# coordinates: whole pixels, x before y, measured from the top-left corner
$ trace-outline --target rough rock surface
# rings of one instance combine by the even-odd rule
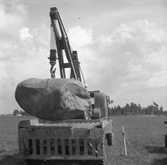
[[[15,94],[16,101],[17,101],[21,108],[30,114],[41,119],[53,121],[63,120],[77,118],[84,118],[88,116],[90,108],[90,99],[88,91],[85,88],[82,84],[82,83],[76,80],[72,79],[44,79],[30,78],[19,83],[16,89]]]

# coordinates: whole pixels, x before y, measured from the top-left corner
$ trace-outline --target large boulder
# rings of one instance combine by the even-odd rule
[[[41,119],[53,121],[64,120],[68,119],[81,118],[87,118],[90,113],[89,114],[90,108],[90,99],[88,91],[85,88],[82,84],[82,83],[77,80],[71,79],[44,79],[30,78],[19,83],[16,89],[15,94],[16,101],[17,101],[21,108],[30,114]]]

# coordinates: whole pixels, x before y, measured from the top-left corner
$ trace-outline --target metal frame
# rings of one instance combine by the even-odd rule
[[[56,43],[57,51],[58,55],[58,59],[59,63],[60,71],[61,78],[66,78],[66,74],[65,69],[67,68],[71,68],[71,73],[70,78],[73,78],[78,80],[81,81],[80,67],[80,63],[78,60],[78,58],[77,51],[71,51],[71,46],[70,48],[69,40],[64,27],[60,16],[57,8],[55,7],[54,7],[50,9],[51,26],[51,30],[53,30]],[[52,50],[50,51],[55,53],[51,53],[50,59],[50,63],[54,65],[55,63],[54,61],[56,60],[56,51]],[[65,63],[64,60],[63,54],[63,50],[65,51],[66,57],[68,61],[68,63]],[[52,35],[51,37],[53,37]]]
[[[83,120],[72,122],[71,121],[67,122],[64,121],[51,124],[47,123],[41,123],[37,120],[29,120],[25,121],[20,121],[18,131],[19,137],[19,150],[20,154],[24,159],[41,160],[105,160],[105,154],[106,156],[105,149],[107,144],[105,134],[112,131],[112,121],[104,120],[97,120],[89,122],[83,122]]]

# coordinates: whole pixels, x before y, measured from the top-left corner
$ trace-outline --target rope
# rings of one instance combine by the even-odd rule
[[[86,88],[87,86],[82,70],[80,66],[79,65],[79,67],[83,81],[83,82],[85,86]]]
[[[142,157],[132,146],[127,137],[125,133],[124,136],[129,145],[134,152],[145,162],[150,165],[152,165]]]
[[[79,68],[83,82],[84,85],[87,89],[87,86],[84,76],[83,72],[80,65],[79,64]],[[70,45],[71,50],[74,51],[74,50]]]

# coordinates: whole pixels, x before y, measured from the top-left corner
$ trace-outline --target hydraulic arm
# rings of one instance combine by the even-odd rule
[[[70,78],[79,79],[77,80],[81,81],[80,66],[78,59],[77,51],[72,51],[69,42],[69,40],[64,27],[60,16],[58,11],[56,7],[50,9],[51,27],[51,42],[54,42],[55,39],[55,43],[50,43],[56,45],[53,45],[50,51],[50,56],[51,72],[51,77],[54,78],[55,76],[55,71],[54,66],[56,63],[57,58],[59,62],[60,72],[61,78],[66,78],[66,74],[65,70],[66,68],[70,68],[71,69]],[[66,61],[65,63],[65,58],[67,59]],[[58,54],[58,57],[55,55]],[[55,46],[57,47],[55,48],[54,46]]]

